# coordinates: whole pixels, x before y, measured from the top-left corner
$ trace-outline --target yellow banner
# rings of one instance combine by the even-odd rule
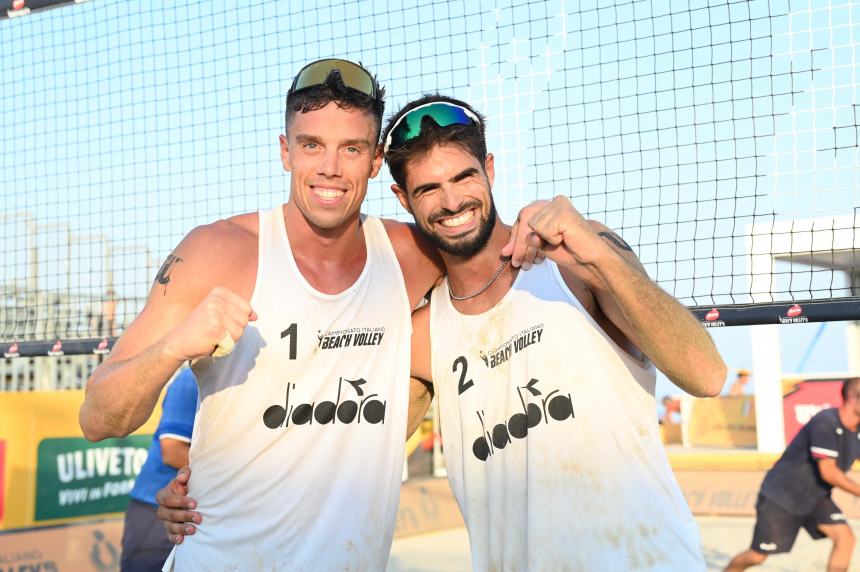
[[[96,514],[86,510],[87,497],[98,497],[98,503],[90,507],[108,507],[112,514],[123,509],[130,482],[139,469],[149,441],[141,436],[153,435],[161,410],[159,403],[154,414],[129,440],[108,440],[93,446],[84,440],[78,422],[78,412],[84,397],[84,390],[55,392],[0,392],[0,449],[2,473],[2,497],[0,503],[0,529],[4,530],[48,525],[92,519]]]
[[[756,431],[756,422],[754,396],[750,395],[741,396],[723,396],[710,399],[701,399],[693,401],[688,430],[690,445],[695,446],[743,447],[753,447],[757,446]]]

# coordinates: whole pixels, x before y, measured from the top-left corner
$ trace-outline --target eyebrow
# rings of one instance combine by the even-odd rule
[[[456,183],[471,176],[478,174],[478,169],[473,167],[469,167],[450,178],[448,182],[452,183]],[[431,190],[440,186],[440,183],[436,182],[430,182],[416,187],[412,190],[412,194],[418,194],[425,191]]]
[[[354,138],[352,139],[347,139],[339,142],[338,145],[342,147],[345,146],[362,146],[370,148],[371,144],[369,140],[364,138]],[[297,142],[302,143],[322,143],[322,140],[318,136],[300,133],[295,136]]]

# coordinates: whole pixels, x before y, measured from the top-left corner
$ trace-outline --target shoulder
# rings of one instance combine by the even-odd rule
[[[406,283],[412,305],[414,306],[442,275],[444,266],[438,253],[422,236],[414,223],[405,223],[388,219],[380,219],[391,242]]]
[[[236,275],[239,268],[252,264],[256,267],[257,239],[257,229],[256,214],[253,222],[244,215],[199,226],[190,231],[180,243],[172,254],[181,264],[176,265],[177,274],[193,273],[195,282],[209,283],[214,286],[223,282],[231,275]]]
[[[819,412],[812,417],[803,428],[810,433],[814,432],[817,434],[834,430],[841,426],[837,408],[829,408]]]
[[[256,244],[259,231],[259,218],[257,213],[248,213],[220,220],[196,227],[188,234],[183,242],[187,242],[196,246],[213,246],[213,241],[220,246],[245,246],[250,242]]]
[[[227,288],[248,300],[253,290],[257,265],[257,237],[245,226],[232,220],[220,220],[209,224],[198,226],[190,231],[164,260],[155,279],[143,313],[156,312],[159,320],[166,321],[169,314],[177,317],[187,314],[215,287],[219,286]],[[146,328],[153,328],[151,323]]]

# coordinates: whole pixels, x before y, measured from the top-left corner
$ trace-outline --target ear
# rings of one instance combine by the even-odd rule
[[[377,144],[375,148],[373,160],[370,173],[369,178],[373,179],[377,176],[379,172],[383,162],[383,149],[382,145]]]
[[[487,176],[489,183],[491,190],[494,183],[495,172],[494,174],[494,157],[492,153],[488,153],[485,162],[485,172]]]
[[[280,155],[282,163],[284,170],[288,172],[290,171],[289,150],[287,137],[282,134],[279,136],[280,150]]]
[[[391,185],[391,189],[394,193],[405,210],[411,214],[413,214],[413,212],[408,201],[407,192],[395,183]]]

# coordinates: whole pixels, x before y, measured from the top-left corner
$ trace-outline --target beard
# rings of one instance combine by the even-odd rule
[[[459,239],[449,239],[437,234],[420,224],[416,225],[421,235],[438,249],[452,255],[466,258],[470,258],[480,252],[486,245],[491,235],[497,219],[497,214],[494,202],[491,195],[490,200],[490,209],[485,219],[479,219],[477,232],[470,236]],[[452,216],[456,214],[447,210],[436,215],[430,219],[435,222],[438,218]],[[465,205],[463,210],[475,207],[480,207],[479,203]]]

